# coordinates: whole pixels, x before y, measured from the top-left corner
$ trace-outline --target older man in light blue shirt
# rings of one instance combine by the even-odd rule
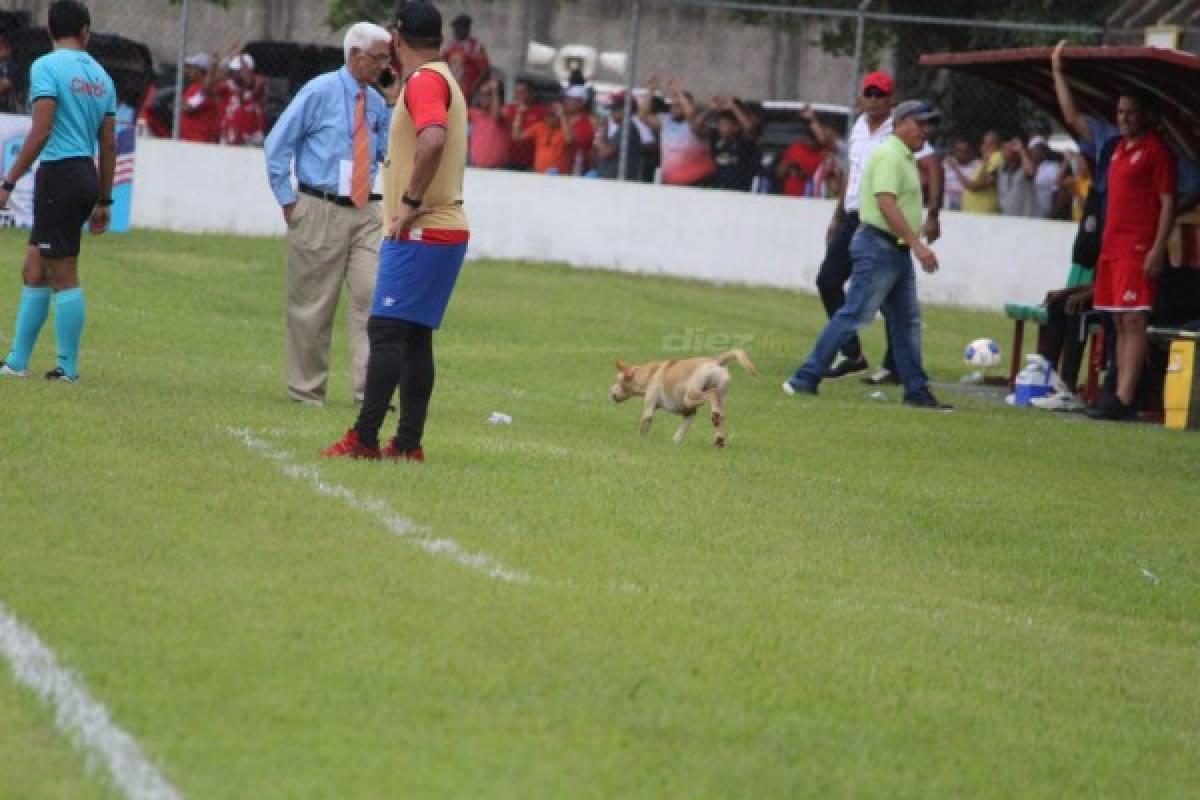
[[[288,227],[287,376],[289,397],[298,402],[322,406],[326,399],[333,320],[342,283],[349,288],[348,334],[351,360],[351,387],[356,403],[363,398],[369,345],[366,330],[374,287],[383,228],[379,196],[371,193],[379,163],[386,155],[389,114],[383,98],[373,87],[391,58],[391,35],[383,27],[366,22],[351,26],[344,40],[346,66],[313,79],[300,90],[276,123],[265,143],[268,179]]]

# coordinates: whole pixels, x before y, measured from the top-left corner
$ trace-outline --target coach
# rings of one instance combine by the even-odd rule
[[[447,64],[438,58],[442,42],[442,16],[431,4],[410,1],[398,9],[395,22],[396,46],[403,69],[403,84],[389,135],[388,158],[384,171],[385,217],[388,221],[369,324],[370,351],[365,400],[355,426],[340,440],[322,452],[326,456],[423,462],[422,437],[435,374],[432,340],[434,331],[440,326],[465,256],[469,234],[462,198],[467,149],[467,107],[462,93]],[[399,389],[400,415],[396,436],[381,450],[377,436],[393,394]]]
[[[941,116],[924,102],[913,100],[898,104],[893,113],[894,131],[874,151],[864,169],[861,190],[860,225],[851,242],[853,269],[845,302],[829,321],[807,359],[783,385],[785,393],[813,395],[839,349],[882,308],[904,390],[903,403],[916,407],[949,410],[949,406],[938,402],[929,389],[921,354],[921,323],[912,258],[914,254],[926,273],[938,271],[937,255],[918,238],[922,220],[922,190],[915,154],[925,146],[931,123]]]
[[[366,324],[375,280],[382,229],[380,197],[371,193],[378,162],[384,160],[389,114],[383,98],[373,87],[390,59],[390,33],[379,25],[363,22],[351,26],[344,39],[345,67],[316,77],[303,87],[283,113],[265,142],[268,178],[288,227],[287,322],[287,375],[289,396],[295,401],[315,405],[325,404],[333,320],[342,282],[349,288],[348,336],[350,345],[352,390],[357,403],[364,395],[368,347]],[[298,187],[292,186],[293,160]]]

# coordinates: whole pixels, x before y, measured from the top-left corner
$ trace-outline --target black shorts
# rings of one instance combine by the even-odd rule
[[[99,180],[95,163],[91,158],[81,157],[41,163],[35,175],[33,224],[29,243],[37,248],[43,257],[55,259],[75,257],[79,255],[82,227],[90,216],[98,198]]]

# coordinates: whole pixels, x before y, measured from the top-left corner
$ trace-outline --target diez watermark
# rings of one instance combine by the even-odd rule
[[[707,354],[736,349],[752,350],[759,353],[771,351],[788,352],[790,342],[776,337],[755,335],[750,333],[716,331],[689,327],[682,330],[665,334],[661,341],[661,349],[665,352]]]

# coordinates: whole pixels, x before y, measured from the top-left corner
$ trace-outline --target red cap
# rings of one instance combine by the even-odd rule
[[[891,94],[894,88],[894,82],[890,75],[882,71],[877,71],[868,75],[864,78],[862,87],[864,90],[868,88],[875,88],[888,94]]]

